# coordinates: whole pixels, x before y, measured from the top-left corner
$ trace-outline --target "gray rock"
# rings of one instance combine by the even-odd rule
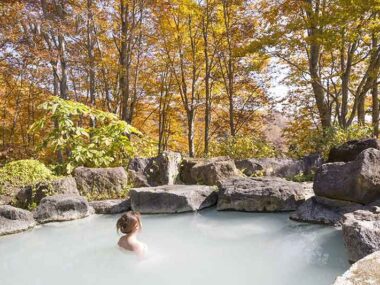
[[[300,183],[305,190],[306,191],[311,194],[310,195],[311,197],[313,194],[313,182],[300,182]]]
[[[345,272],[342,276],[338,277],[333,285],[373,285],[380,284],[380,250],[373,253],[358,261],[351,266],[349,270]]]
[[[197,184],[199,178],[195,176],[193,176],[197,173],[192,173],[193,166],[200,165],[213,164],[231,160],[229,157],[225,156],[220,156],[222,157],[207,158],[209,159],[201,158],[184,158],[182,161],[180,171],[180,179],[183,183],[191,185],[193,184]]]
[[[195,179],[192,178],[191,173],[191,169],[199,162],[204,161],[204,159],[194,158],[184,158],[181,163],[180,170],[180,179],[183,183],[191,185],[191,184],[195,184],[197,183]]]
[[[264,166],[260,163],[260,159],[243,159],[239,160],[235,160],[235,164],[236,166],[244,175],[249,176],[260,176],[265,175],[267,171],[265,169],[264,171]]]
[[[94,213],[94,209],[92,208],[84,197],[75,195],[54,195],[42,199],[36,211],[34,216],[36,220],[40,223],[56,222],[62,221],[66,221],[84,218]]]
[[[217,157],[210,159],[188,159],[183,162],[181,170],[181,177],[182,181],[186,184],[201,184],[210,186],[215,185],[220,181],[234,177],[239,177],[240,173],[236,167],[234,161],[227,157]]]
[[[316,154],[311,154],[306,156],[301,159],[303,166],[303,174],[308,175],[316,172],[316,171],[324,162],[323,156],[321,154],[315,153]]]
[[[243,178],[236,178],[223,181],[219,183],[219,194],[217,208],[219,210],[257,211],[262,212],[289,211],[294,210],[308,198],[313,194],[303,184],[289,181],[276,177],[264,177],[260,178],[248,177]]]
[[[182,159],[181,155],[179,153],[168,151],[166,151],[156,157],[152,158],[136,158],[132,159],[128,167],[128,171],[129,175],[134,187],[144,187],[164,185],[173,185],[178,180],[180,164]]]
[[[129,198],[127,199],[119,199],[107,200],[95,201],[89,202],[90,206],[94,208],[96,214],[117,214],[125,212],[130,210],[131,206],[130,204],[130,200]]]
[[[0,206],[2,205],[6,205],[10,204],[13,200],[13,197],[6,195],[0,195]]]
[[[169,151],[165,151],[156,158],[158,163],[159,166],[160,164],[160,178],[159,180],[161,185],[172,185],[176,183],[178,181],[179,177],[180,163],[181,165],[182,157],[180,153],[178,153]]]
[[[293,177],[299,174],[303,174],[307,175],[312,173],[316,171],[323,163],[323,159],[321,155],[317,154],[312,154],[303,158],[299,160],[295,160],[287,158],[267,158],[255,159],[253,158],[249,159],[235,160],[236,167],[241,171],[247,176],[266,176],[289,177]]]
[[[17,205],[23,208],[28,208],[32,203],[39,204],[42,198],[56,194],[64,194],[79,195],[79,191],[78,191],[75,179],[70,176],[59,178],[55,180],[37,183],[36,185],[22,187],[16,195]]]
[[[380,207],[368,207],[367,209],[359,210],[345,215],[342,227],[343,238],[348,252],[349,260],[354,262],[376,251],[380,250]]]
[[[170,185],[168,186],[149,187],[139,188],[134,188],[130,189],[131,208],[135,211],[154,214],[159,213],[177,213],[201,210],[201,209],[215,205],[217,200],[217,196],[216,187],[196,185]]]
[[[152,179],[150,179],[150,177],[155,176],[159,168],[154,166],[152,158],[135,158],[130,161],[128,168],[128,173],[129,179],[131,183],[134,187],[149,187]]]
[[[376,139],[370,138],[372,139],[355,140],[349,141],[339,146],[335,147],[331,149],[329,155],[328,162],[347,162],[355,160],[361,152],[367,149],[372,148],[380,150],[380,141]]]
[[[27,230],[34,227],[36,223],[31,212],[21,209],[13,207],[9,205],[2,205],[0,208],[0,236],[10,234],[16,233]]]
[[[116,193],[117,194],[121,193],[127,186],[128,182],[128,178],[127,173],[123,167],[107,168],[93,168],[79,167],[74,170],[74,175],[77,185],[79,191],[81,195],[92,194],[103,194],[107,196],[112,196]]]
[[[297,210],[290,215],[290,219],[301,222],[321,224],[331,225],[336,226],[341,226],[343,220],[344,214],[349,213],[362,208],[362,205],[350,202],[331,199],[315,196],[308,199],[302,204],[297,208]]]
[[[316,173],[314,181],[314,191],[316,195],[333,199],[350,201],[363,204],[371,203],[380,198],[380,151],[375,149],[366,149],[353,161],[345,163],[344,162],[328,163],[321,166]]]

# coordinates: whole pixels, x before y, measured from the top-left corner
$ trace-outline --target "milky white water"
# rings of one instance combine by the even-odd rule
[[[217,212],[213,209],[196,213],[169,215],[143,215],[143,231],[139,237],[149,246],[149,254],[143,261],[134,256],[117,248],[118,235],[115,230],[115,222],[119,216],[94,216],[81,220],[71,222],[48,224],[24,233],[0,238],[0,285],[7,285],[91,285],[129,284],[134,285],[193,285],[197,284],[238,285],[329,285],[349,267],[340,232],[329,227],[301,224],[288,220],[288,214],[270,214],[227,212]]]

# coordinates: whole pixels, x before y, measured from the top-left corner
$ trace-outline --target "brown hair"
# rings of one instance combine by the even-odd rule
[[[142,227],[140,219],[141,216],[138,212],[130,211],[121,216],[118,220],[116,224],[117,231],[119,232],[119,231],[124,234],[130,234],[136,231],[140,228]]]

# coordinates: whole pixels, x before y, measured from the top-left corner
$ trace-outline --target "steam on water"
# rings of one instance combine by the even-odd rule
[[[193,214],[143,216],[143,231],[140,236],[142,241],[148,244],[150,254],[142,260],[117,248],[116,244],[118,239],[115,228],[117,216],[93,216],[89,218],[72,222],[48,224],[29,232],[0,238],[0,283],[6,285],[26,284],[31,285],[78,285],[116,284],[151,285],[193,285],[197,284],[276,285],[329,285],[334,281],[335,277],[345,271],[349,266],[340,233],[332,228],[313,225],[300,224],[288,220],[288,214],[269,214],[226,212],[217,212],[213,210],[208,210]]]

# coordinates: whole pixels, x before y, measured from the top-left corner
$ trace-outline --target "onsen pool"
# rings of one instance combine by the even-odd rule
[[[172,215],[144,215],[142,219],[143,223],[143,231],[140,235],[140,239],[148,244],[149,252],[144,260],[121,250],[117,246],[118,237],[115,226],[118,216],[95,216],[71,222],[47,224],[28,232],[0,238],[0,285],[7,285],[85,285],[112,284],[150,285],[225,284],[232,285],[329,285],[349,267],[340,232],[332,228],[296,223],[287,219],[289,214],[270,214],[230,212],[218,212],[211,209],[195,213]]]

